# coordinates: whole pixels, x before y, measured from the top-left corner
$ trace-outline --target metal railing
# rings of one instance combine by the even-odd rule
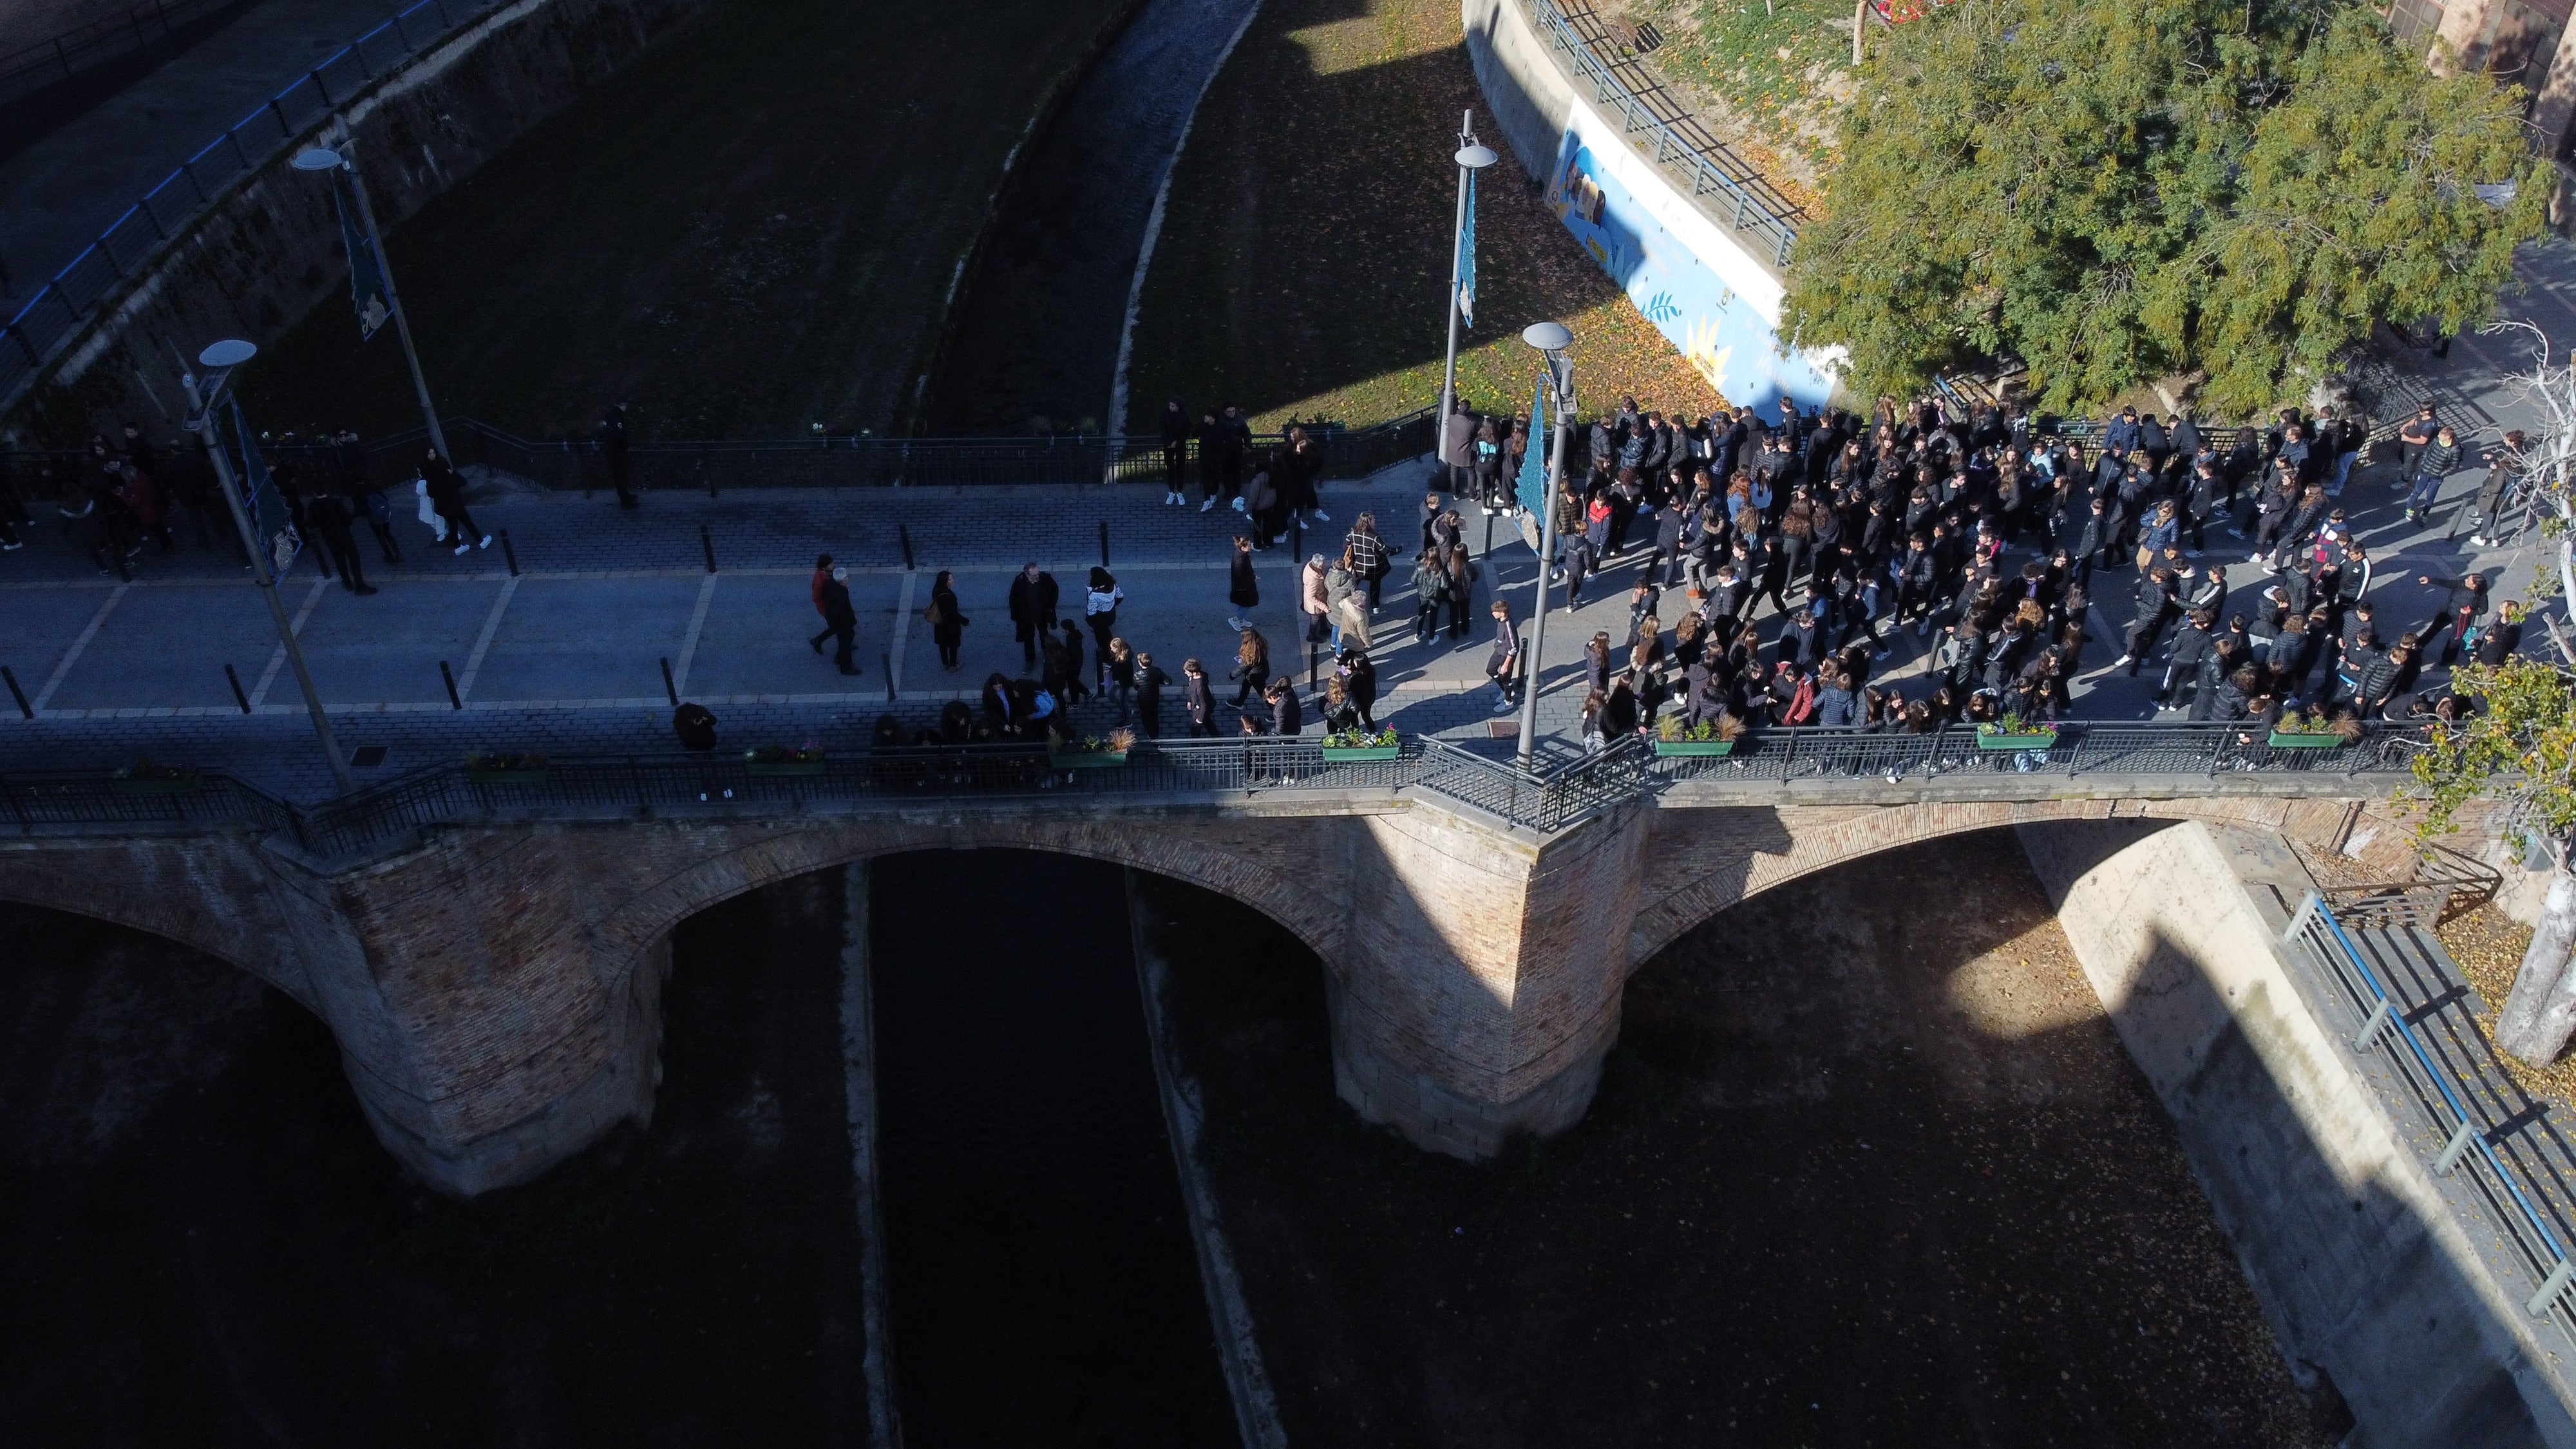
[[[144,49],[182,28],[243,4],[246,0],[147,0],[122,14],[73,27],[40,41],[0,53],[0,104],[25,97],[107,62]]]
[[[1574,78],[1589,84],[1595,102],[1615,112],[1625,136],[1650,135],[1653,144],[1637,143],[1658,164],[1676,169],[1695,202],[1712,197],[1711,214],[1732,223],[1732,230],[1767,247],[1775,265],[1786,266],[1805,213],[1706,127],[1692,110],[1635,58],[1618,56],[1618,41],[1581,0],[1528,0],[1543,38],[1563,55]]]
[[[1162,481],[1165,466],[1160,438],[1067,435],[1062,437],[820,437],[761,440],[636,441],[626,453],[630,485],[641,491],[700,491],[712,495],[743,488],[1084,484]],[[612,486],[609,460],[596,438],[531,441],[470,418],[442,418],[453,463],[517,476],[553,491],[607,490]],[[1432,408],[1358,430],[1328,421],[1304,424],[1325,454],[1327,479],[1361,478],[1382,467],[1426,455],[1433,448]],[[366,481],[375,486],[407,485],[416,475],[427,445],[424,426],[369,440],[364,446]],[[294,462],[314,482],[337,480],[341,464],[327,445],[269,442],[262,449],[271,462]],[[0,461],[33,475],[28,465],[41,462],[78,472],[88,455],[75,450],[27,450],[0,456]],[[1240,470],[1246,479],[1284,435],[1254,434]],[[1198,448],[1187,447],[1190,480],[1198,480]]]
[[[2360,1024],[2352,1046],[2361,1053],[2387,1045],[2386,1059],[2443,1143],[2432,1166],[2438,1176],[2462,1171],[2536,1285],[2524,1305],[2533,1318],[2552,1318],[2576,1338],[2576,1263],[2568,1249],[2576,1240],[2576,1152],[2546,1107],[2516,1083],[2470,1015],[2468,989],[2446,969],[2447,955],[2420,924],[2381,925],[2369,916],[2346,923],[2347,910],[2313,890],[2303,900],[2282,939],[2305,948]]]
[[[160,248],[187,233],[198,213],[241,177],[261,168],[299,135],[351,100],[359,91],[506,0],[418,0],[324,60],[180,165],[44,285],[0,331],[0,410],[14,404],[98,311],[142,275]]]
[[[1892,784],[1966,775],[2181,775],[2215,777],[2232,774],[2388,774],[2408,771],[2426,736],[2420,728],[2380,725],[2367,728],[2357,742],[2328,749],[2275,747],[2263,727],[2220,722],[2112,723],[2067,720],[2057,724],[2051,737],[2021,747],[1960,724],[1922,733],[1842,728],[1773,728],[1747,733],[1726,756],[1660,756],[1643,761],[1644,771],[1660,784],[1700,780],[1778,782],[1878,778]]]
[[[1774,782],[1872,776],[1922,782],[1947,774],[2053,770],[2207,776],[2231,769],[2288,772],[2337,767],[2347,774],[2398,769],[2421,735],[2391,728],[2333,752],[2278,750],[2245,741],[2233,725],[2068,726],[2050,750],[1983,751],[1965,728],[1918,736],[1854,730],[1776,729],[1745,735],[1727,758],[1660,758],[1645,740],[1630,735],[1598,755],[1577,755],[1531,770],[1447,740],[1406,738],[1393,759],[1361,760],[1327,751],[1320,738],[1141,742],[1120,765],[1098,768],[1064,765],[1037,744],[904,747],[831,757],[789,771],[722,754],[646,754],[561,759],[534,771],[493,774],[458,761],[431,765],[348,795],[297,808],[219,771],[189,783],[119,781],[102,774],[54,773],[0,777],[0,810],[25,833],[82,828],[254,829],[287,835],[320,859],[348,860],[424,826],[477,818],[633,818],[673,814],[827,810],[869,801],[1037,796],[1066,799],[1105,795],[1201,798],[1278,790],[1425,791],[1517,826],[1552,834],[1617,806],[1649,800],[1670,785],[1705,778]]]

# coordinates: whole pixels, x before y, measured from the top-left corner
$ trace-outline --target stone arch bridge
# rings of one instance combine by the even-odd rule
[[[184,795],[119,796],[104,781],[0,781],[20,832],[0,839],[0,898],[107,918],[210,952],[283,989],[332,1026],[352,1083],[381,1140],[415,1172],[448,1192],[472,1193],[531,1178],[628,1117],[650,1114],[671,929],[690,915],[746,891],[806,872],[916,849],[1030,848],[1106,860],[1206,887],[1257,908],[1313,948],[1327,971],[1338,1092],[1366,1118],[1443,1152],[1487,1156],[1512,1132],[1557,1130],[1578,1120],[1617,1033],[1625,977],[1669,941],[1727,906],[1789,880],[1879,850],[1977,829],[2107,818],[2196,819],[2272,830],[2325,849],[2401,836],[2383,770],[1532,778],[1409,752],[1365,767],[1323,764],[1313,747],[1165,749],[1158,768],[1107,784],[1113,774],[909,775],[890,783],[880,766],[844,765],[811,780],[734,780],[741,764],[557,764],[544,782],[414,778],[346,808],[300,812],[222,777]],[[1233,775],[1175,773],[1227,751]]]

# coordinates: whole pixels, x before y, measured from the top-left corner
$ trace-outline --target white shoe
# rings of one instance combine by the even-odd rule
[[[2474,534],[2469,537],[2470,544],[2476,548],[2484,548],[2489,546],[2488,540],[2481,535]]]
[[[489,534],[481,537],[478,547],[488,549],[492,542],[492,538]]]
[[[1229,616],[1227,622],[1229,628],[1239,633],[1250,626],[1246,620],[1239,616]]]
[[[456,555],[461,556],[471,551],[471,545],[463,543],[459,543],[452,552]]]
[[[2124,668],[2132,662],[2133,656],[2124,653],[2109,667],[2115,669]]]
[[[1241,512],[1246,512],[1246,505],[1244,500],[1240,495],[1231,500],[1231,506],[1234,511]]]
[[[1330,515],[1319,508],[1313,511],[1311,516],[1314,521],[1330,522]]]
[[[1211,497],[1203,502],[1200,512],[1206,512],[1212,510],[1213,506],[1213,498]]]
[[[2258,552],[2249,555],[2247,562],[2250,564],[2259,564],[2264,560],[2265,554]]]

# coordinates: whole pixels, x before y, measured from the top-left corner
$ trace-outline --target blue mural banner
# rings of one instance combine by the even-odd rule
[[[390,315],[389,290],[382,258],[372,238],[367,236],[346,164],[331,169],[335,201],[350,267],[352,291],[363,340],[370,339]]]
[[[261,540],[272,579],[285,575],[300,551],[302,540],[292,521],[292,513],[268,469],[236,399],[226,399],[231,403],[229,435],[222,438],[255,537]]]
[[[1542,516],[1545,505],[1547,459],[1553,444],[1548,408],[1549,387],[1543,378],[1536,386],[1529,432],[1530,441],[1516,485],[1516,502],[1533,518]]]
[[[1645,162],[1613,140],[1588,145],[1579,121],[1564,133],[1546,194],[1546,204],[1639,310],[1729,403],[1771,411],[1785,395],[1804,408],[1825,405],[1835,383],[1820,359],[1783,344],[1775,330],[1780,284],[1711,221],[1664,184]]]
[[[1465,326],[1471,329],[1474,325],[1474,308],[1476,284],[1476,171],[1468,170],[1463,230],[1458,247],[1459,275],[1454,279],[1460,316]]]

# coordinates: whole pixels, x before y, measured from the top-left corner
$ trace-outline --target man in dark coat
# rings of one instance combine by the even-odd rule
[[[307,518],[319,535],[341,577],[344,586],[354,593],[362,596],[375,595],[379,591],[364,580],[353,528],[355,521],[345,496],[337,492],[321,492],[307,502]]]
[[[1024,664],[1033,665],[1037,662],[1039,640],[1055,629],[1059,597],[1058,583],[1032,560],[1013,581],[1009,593],[1009,613],[1014,625],[1016,639],[1024,648]]]
[[[847,567],[835,567],[823,587],[822,604],[824,619],[836,642],[834,661],[840,672],[846,675],[856,675],[860,672],[853,662],[854,635],[857,621],[847,585]]]
[[[608,408],[601,430],[600,439],[601,450],[607,464],[611,480],[622,508],[638,507],[639,500],[631,487],[628,456],[629,444],[624,405],[620,403]]]

